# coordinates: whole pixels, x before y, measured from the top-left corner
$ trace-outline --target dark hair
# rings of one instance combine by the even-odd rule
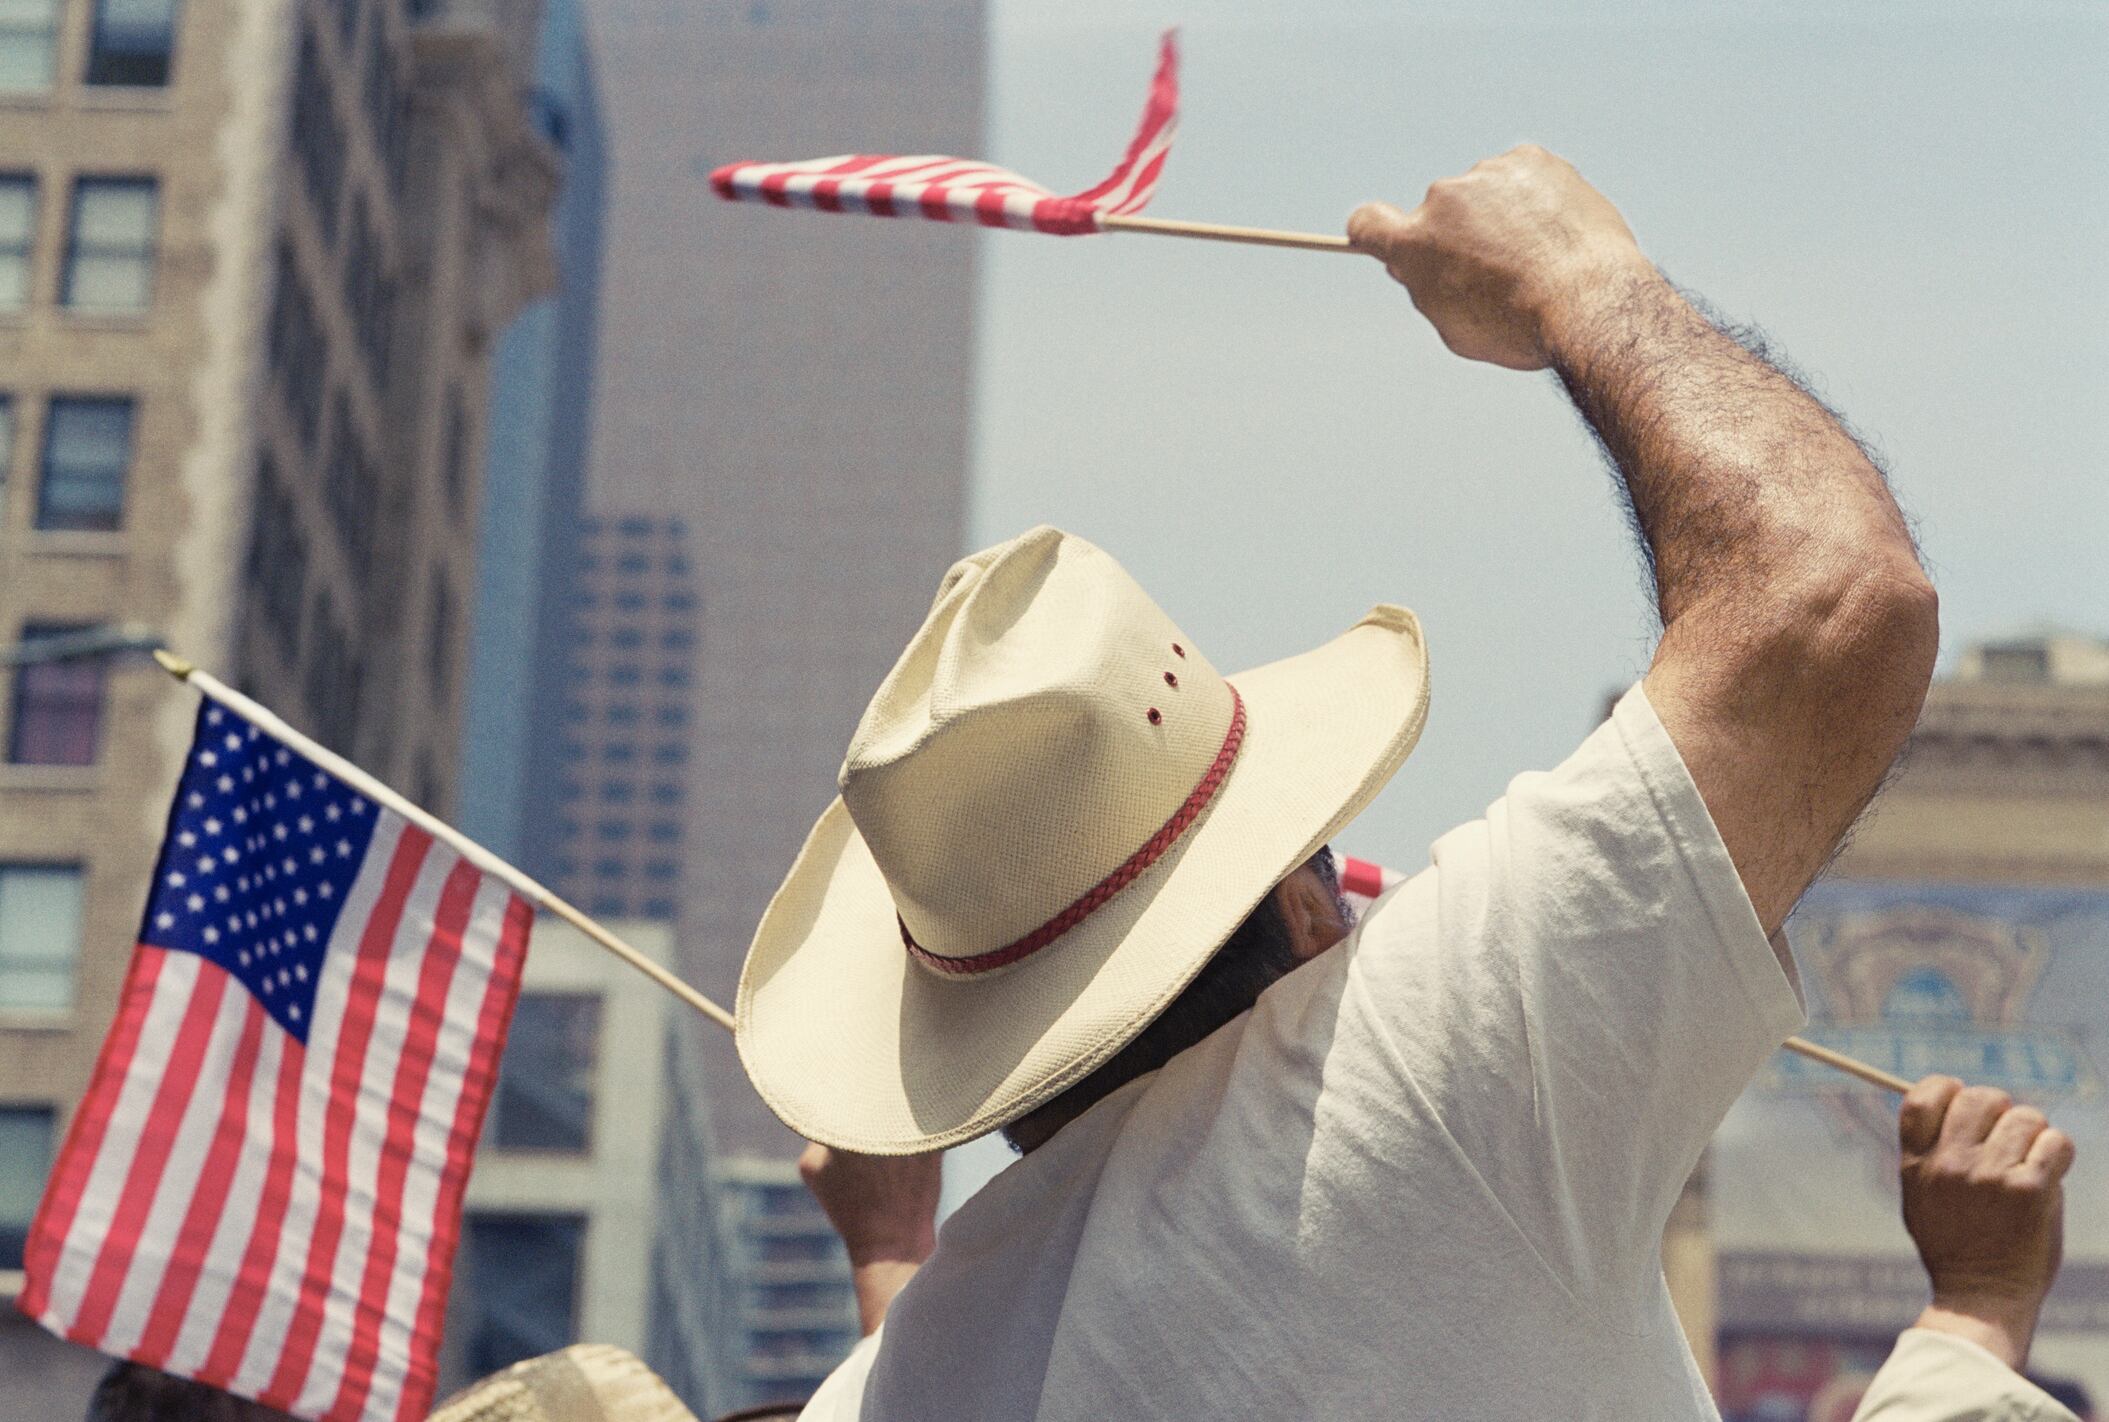
[[[88,1422],[230,1422],[292,1422],[286,1414],[193,1380],[166,1374],[137,1363],[119,1361],[106,1372],[91,1395],[86,1416]]]
[[[1253,1006],[1263,991],[1298,966],[1293,940],[1275,893],[1271,889],[1187,985],[1134,1039],[1082,1080],[1002,1130],[1014,1148],[1024,1148],[1014,1132],[1030,1123],[1053,1122],[1057,1129],[1129,1081],[1158,1069]],[[1340,890],[1330,849],[1322,848],[1308,862],[1338,898]]]

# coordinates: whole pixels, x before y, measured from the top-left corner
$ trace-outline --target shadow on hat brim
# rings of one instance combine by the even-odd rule
[[[1427,658],[1419,623],[1410,612],[1387,604],[1318,649],[1230,677],[1245,702],[1248,730],[1236,764],[1205,813],[1163,857],[1074,929],[1024,960],[971,979],[944,978],[914,962],[904,950],[888,886],[839,798],[822,814],[757,929],[738,987],[736,1040],[757,1092],[787,1125],[813,1141],[872,1154],[909,1154],[955,1145],[1007,1124],[1056,1096],[1107,1060],[1162,1011],[1267,893],[1359,813],[1403,763],[1418,738],[1427,710]]]

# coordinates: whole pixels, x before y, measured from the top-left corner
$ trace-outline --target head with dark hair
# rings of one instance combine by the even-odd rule
[[[1323,848],[1279,883],[1258,904],[1173,1001],[1117,1053],[1081,1081],[1003,1129],[1004,1137],[1020,1152],[1032,1150],[1121,1085],[1160,1068],[1250,1008],[1267,987],[1344,937],[1352,921],[1329,848]]]
[[[122,1361],[115,1363],[99,1382],[88,1403],[87,1422],[214,1422],[293,1422],[288,1415],[191,1379],[173,1376],[137,1363]]]

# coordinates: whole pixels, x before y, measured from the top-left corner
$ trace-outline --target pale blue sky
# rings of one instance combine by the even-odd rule
[[[1306,0],[1294,7],[1197,0],[1161,14],[1113,0],[1049,7],[997,2],[992,23],[988,155],[1062,191],[1084,187],[1112,165],[1137,114],[1160,21],[1182,21],[1185,95],[1180,133],[1153,214],[1333,231],[1361,198],[1416,201],[1428,181],[1528,138],[1568,156],[1621,206],[1655,260],[1731,314],[1757,319],[1885,453],[1940,581],[1949,646],[2045,618],[2109,633],[2109,272],[2109,104],[2109,11],[2100,6],[1678,5],[1394,5]],[[1429,838],[1481,810],[1516,770],[1553,763],[1585,733],[1604,696],[1643,669],[1652,635],[1636,563],[1601,466],[1550,381],[1457,361],[1367,259],[1117,236],[1064,240],[998,232],[986,238],[972,538],[986,544],[1046,519],[1112,549],[1220,666],[1231,669],[1305,648],[1349,624],[1372,600],[1404,601],[1424,616],[1433,653],[1433,713],[1416,759],[1344,843],[1406,869],[1424,861]]]
[[[1566,155],[1621,207],[1653,258],[1732,316],[1759,321],[1884,454],[1940,584],[1947,649],[2046,619],[2109,634],[2109,104],[2109,11],[2097,4],[1416,4],[1194,0],[1158,13],[1123,0],[995,1],[987,155],[1063,192],[1095,183],[1117,157],[1138,112],[1158,27],[1182,23],[1185,89],[1181,132],[1152,213],[1169,217],[1335,231],[1360,199],[1415,202],[1429,181],[1527,139]],[[971,536],[978,546],[1048,520],[1108,546],[1225,670],[1269,660],[1324,640],[1376,600],[1404,601],[1424,617],[1432,650],[1432,713],[1416,758],[1340,844],[1403,869],[1419,868],[1434,835],[1479,813],[1516,771],[1555,764],[1588,730],[1606,695],[1640,674],[1653,644],[1648,603],[1607,475],[1551,381],[1457,361],[1366,259],[1119,236],[1065,240],[999,233],[985,239]],[[985,1141],[956,1163],[954,1201],[1009,1156]]]

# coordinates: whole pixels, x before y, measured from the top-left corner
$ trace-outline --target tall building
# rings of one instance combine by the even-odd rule
[[[1833,873],[1814,889],[1788,925],[1811,1015],[1809,1035],[1911,1080],[1939,1071],[2038,1105],[2078,1143],[2078,1163],[2066,1181],[2065,1262],[2033,1347],[2031,1371],[2090,1393],[2094,1408],[2109,1406],[2109,1012],[2109,677],[2109,642],[2053,631],[1970,648],[1953,677],[1935,684],[1897,776]],[[1926,1301],[1926,1282],[1897,1215],[1895,1097],[1781,1053],[1736,1106],[1710,1150],[1704,1204],[1714,1255],[1717,1396],[1728,1419],[1847,1419],[1873,1368]]]
[[[556,290],[523,310],[499,338],[492,359],[475,606],[467,697],[459,824],[472,837],[541,878],[554,877],[547,859],[529,847],[532,827],[555,814],[563,793],[554,773],[566,732],[560,715],[535,715],[535,707],[557,707],[567,695],[572,617],[570,571],[577,557],[594,384],[607,152],[594,65],[576,0],[546,0],[529,104],[536,125],[562,159],[562,182],[551,222],[557,272]]]
[[[546,220],[557,160],[520,105],[534,3],[346,0],[18,0],[0,10],[0,592],[0,646],[71,628],[133,623],[237,681],[290,719],[444,813],[453,804],[489,344],[515,307],[550,281]],[[0,717],[0,1272],[18,1265],[22,1227],[110,1018],[196,699],[143,661],[94,658],[29,665],[10,674]],[[8,1410],[39,1416],[76,1414],[100,1360],[36,1334],[9,1310],[0,1337]]]
[[[707,172],[726,159],[864,151],[977,153],[982,147],[984,20],[982,0],[759,0],[705,5],[689,0],[588,0],[589,28],[606,73],[623,75],[605,94],[613,153],[591,500],[597,508],[648,508],[686,521],[701,602],[679,941],[685,976],[728,1003],[753,927],[834,788],[834,775],[864,704],[919,622],[944,568],[962,552],[975,291],[975,234],[940,224],[862,221],[723,204],[708,190]],[[729,1040],[706,1026],[697,1056],[718,1131],[730,1153],[783,1157],[797,1144],[748,1088]]]
[[[529,818],[522,841],[528,857],[558,892],[596,916],[635,915],[670,922],[678,915],[688,794],[698,609],[687,527],[682,519],[628,513],[582,519],[570,595],[572,651],[563,688],[555,700],[539,703],[563,728],[554,756],[537,771],[553,792],[536,794],[549,808]]]

